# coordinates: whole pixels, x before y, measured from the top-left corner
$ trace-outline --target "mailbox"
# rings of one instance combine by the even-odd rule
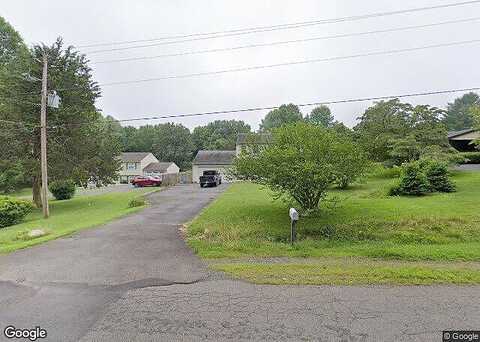
[[[290,208],[289,213],[290,217],[292,221],[298,221],[299,219],[299,215],[295,208]]]
[[[299,215],[296,209],[294,208],[290,208],[289,213],[289,215],[291,219],[291,244],[293,245],[296,239],[296,224],[299,219]]]

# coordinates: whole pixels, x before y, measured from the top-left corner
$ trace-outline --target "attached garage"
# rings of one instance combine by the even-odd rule
[[[222,176],[222,181],[229,181],[226,177],[226,171],[231,165],[236,154],[236,151],[204,150],[200,150],[193,161],[192,166],[192,178],[193,182],[197,183],[199,182],[199,178],[203,173],[204,171],[215,170],[219,172]]]

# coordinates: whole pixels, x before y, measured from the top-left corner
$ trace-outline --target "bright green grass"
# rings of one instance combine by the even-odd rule
[[[408,197],[390,197],[385,194],[393,180],[386,178],[372,178],[345,191],[331,190],[329,197],[337,197],[340,201],[336,208],[323,207],[318,215],[300,219],[298,226],[299,241],[293,248],[288,244],[289,232],[288,207],[281,202],[273,202],[269,192],[249,183],[235,183],[192,222],[188,231],[188,243],[204,258],[256,256],[264,257],[279,256],[321,257],[326,256],[358,256],[387,259],[424,260],[480,260],[480,172],[457,172],[453,178],[459,190],[455,193],[430,195],[418,198]]]
[[[0,229],[0,253],[5,253],[30,246],[70,234],[79,230],[103,224],[118,217],[135,212],[144,207],[129,208],[128,204],[131,199],[151,191],[151,189],[138,189],[129,192],[121,193],[112,193],[103,195],[76,197],[70,200],[62,201],[50,201],[50,217],[45,220],[42,216],[41,210],[37,209],[29,215],[23,223],[16,225]],[[29,240],[22,239],[26,232],[33,229],[42,229],[49,233],[47,235]]]
[[[399,266],[395,267],[363,265],[333,265],[311,264],[220,264],[212,266],[214,269],[225,272],[235,277],[241,278],[259,284],[290,285],[355,285],[378,284],[419,285],[442,284],[480,284],[480,270],[465,268],[445,268],[441,269],[433,267],[409,266]]]

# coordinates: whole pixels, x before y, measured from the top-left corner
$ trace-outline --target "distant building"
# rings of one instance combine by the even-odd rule
[[[450,145],[460,152],[478,151],[473,143],[474,140],[480,139],[480,130],[472,129],[465,129],[465,130],[449,132],[448,134],[448,138]]]
[[[226,171],[232,164],[234,158],[247,148],[260,147],[269,143],[272,137],[270,133],[239,133],[237,139],[235,150],[202,150],[198,152],[192,163],[192,178],[193,182],[197,183],[199,182],[199,178],[203,173],[203,171],[211,170],[215,170],[222,174],[223,179],[228,181],[225,177]]]
[[[203,171],[214,170],[218,171],[222,176],[223,179],[225,180],[226,171],[231,165],[236,154],[236,151],[206,150],[200,150],[197,154],[195,158],[192,163],[192,182],[199,183],[199,178],[203,173]]]
[[[156,176],[166,174],[177,174],[180,172],[180,168],[173,162],[152,162],[145,167],[143,171],[144,175],[149,176]]]
[[[121,167],[119,173],[119,183],[128,183],[136,176],[154,175],[159,176],[170,173],[179,173],[179,168],[174,162],[159,162],[157,158],[150,152],[125,152],[120,155],[121,163]]]

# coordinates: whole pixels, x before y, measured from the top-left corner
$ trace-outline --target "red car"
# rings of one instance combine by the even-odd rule
[[[137,176],[131,180],[131,184],[136,187],[153,186],[160,186],[162,182],[160,178],[156,177],[148,176]]]

